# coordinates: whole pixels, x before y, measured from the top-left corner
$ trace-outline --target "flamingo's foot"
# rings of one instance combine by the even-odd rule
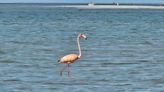
[[[60,71],[60,76],[62,76],[62,71]]]

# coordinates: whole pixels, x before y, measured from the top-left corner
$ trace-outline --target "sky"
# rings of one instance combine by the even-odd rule
[[[86,3],[90,2],[101,3],[110,3],[114,2],[127,3],[164,3],[164,0],[0,0],[0,3]]]

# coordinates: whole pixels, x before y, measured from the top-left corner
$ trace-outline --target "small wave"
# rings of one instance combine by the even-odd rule
[[[1,81],[5,82],[16,82],[21,80],[18,79],[8,79],[4,80]]]
[[[126,62],[128,63],[124,62],[126,63],[101,63],[101,65],[123,65],[136,64],[140,64],[135,62],[134,63],[130,63]]]
[[[0,60],[0,63],[16,63],[16,61],[10,60]]]

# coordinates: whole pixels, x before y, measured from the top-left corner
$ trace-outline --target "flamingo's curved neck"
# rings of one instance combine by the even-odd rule
[[[77,43],[79,51],[78,59],[79,58],[81,57],[81,53],[80,40],[80,36],[78,35],[77,39]]]

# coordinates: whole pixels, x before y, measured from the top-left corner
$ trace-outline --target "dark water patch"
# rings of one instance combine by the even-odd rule
[[[42,57],[43,58],[36,58],[38,57],[34,58],[35,57],[31,58],[31,60],[37,62],[35,61],[52,61],[50,59]],[[38,63],[39,63],[40,62],[38,62]]]
[[[9,26],[12,25],[16,25],[18,23],[9,21],[3,21],[3,25]]]
[[[32,77],[28,76],[32,79],[29,79],[26,81],[23,82],[29,83],[35,85],[39,84],[43,84],[44,81],[42,80],[37,80],[38,79],[35,77]],[[34,80],[35,78],[36,78],[36,80]]]
[[[99,79],[94,81],[101,82],[109,82],[111,80],[109,79],[103,78],[105,79]]]
[[[28,88],[30,87],[24,86],[22,86],[23,84],[22,85],[16,88],[17,89],[16,92],[17,92],[21,91],[19,92],[26,91],[30,91],[32,90]]]
[[[51,52],[55,51],[51,48],[43,48],[41,49],[37,49],[39,50],[47,52]]]
[[[48,77],[44,75],[40,75],[40,72],[39,74],[36,70],[35,73],[31,73],[32,72],[32,71],[26,73],[30,73],[32,74],[29,75],[23,76],[29,80],[21,80],[25,82],[36,83],[41,83],[45,81],[46,80],[42,80],[42,79],[46,79]],[[38,75],[36,74],[38,73]]]
[[[152,61],[149,60],[138,60],[138,62],[140,62],[147,63]]]
[[[55,87],[47,87],[47,89],[52,90],[59,90],[59,88]]]
[[[94,64],[79,64],[75,66],[78,67],[90,67],[94,66],[95,67],[100,65]]]
[[[65,85],[65,86],[72,86],[72,85],[82,85],[80,83],[76,83],[74,82],[74,83],[69,83],[69,82],[53,82],[53,83],[50,83],[50,84],[54,84],[54,85]],[[44,84],[47,84],[47,83],[44,83]],[[49,84],[49,83],[48,84]]]
[[[29,45],[33,43],[31,42],[19,41],[10,41],[11,43],[18,44]]]
[[[17,67],[22,68],[31,68],[35,66],[36,65],[28,64],[21,64],[17,65]]]
[[[16,61],[7,59],[5,60],[0,60],[0,63],[8,64],[13,63],[19,63]]]
[[[20,82],[22,80],[18,79],[9,79],[5,80],[1,80],[4,82]]]
[[[15,44],[23,45],[27,45],[36,46],[44,45],[44,43],[37,41],[39,42],[32,40],[31,41],[29,40],[25,41],[8,41]]]
[[[60,85],[71,86],[79,86],[77,85],[81,86],[79,85],[84,86],[85,84],[85,86],[89,85],[87,86],[92,85],[96,85],[94,81],[94,83],[90,82],[71,82],[73,83],[69,82],[71,83],[65,82],[58,82],[54,84]]]
[[[126,83],[117,83],[119,84],[114,84],[114,86],[120,86],[118,87],[125,86],[132,86],[134,84]]]
[[[158,63],[164,63],[164,60],[157,60]]]
[[[164,84],[164,79],[160,78],[162,79],[153,79],[149,80],[156,84]]]
[[[51,81],[47,81],[42,83],[45,85],[55,85],[57,83],[52,81]]]
[[[102,66],[113,65],[120,65],[118,66],[123,65],[129,65],[138,64],[140,63],[129,63],[125,62],[127,63],[101,63]]]
[[[4,52],[1,48],[0,50],[0,54],[5,54],[5,50]]]
[[[84,64],[86,65],[79,65],[76,67],[86,68],[84,67],[88,68],[86,67],[96,66],[91,64],[90,65],[88,64],[89,65]]]
[[[143,45],[144,44],[149,45],[153,45],[153,42],[149,41],[144,41]]]
[[[130,75],[137,74],[141,73],[140,72],[136,70],[130,70],[132,71],[128,72]]]

